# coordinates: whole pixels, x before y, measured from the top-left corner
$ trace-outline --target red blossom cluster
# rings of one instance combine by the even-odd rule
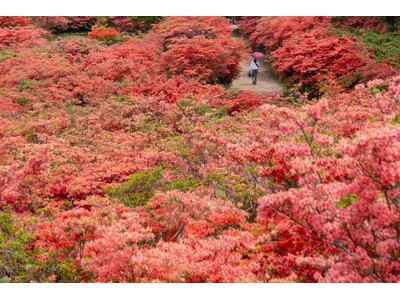
[[[239,28],[241,33],[245,36],[249,36],[256,30],[256,26],[258,22],[261,17],[246,16],[241,18],[238,23],[238,28]]]
[[[119,33],[116,29],[112,28],[109,28],[101,26],[94,26],[88,34],[89,38],[107,42],[111,42],[117,38],[119,37]]]
[[[15,27],[4,27],[0,28],[0,50],[4,50],[11,47],[32,47],[37,46],[45,42],[44,36],[48,33],[43,30],[30,27],[25,27],[17,26]]]
[[[364,65],[364,57],[356,47],[356,43],[347,37],[336,37],[331,35],[324,30],[317,29],[304,33],[299,33],[289,39],[284,41],[281,46],[271,53],[271,59],[273,68],[279,73],[282,78],[288,78],[295,83],[301,83],[303,87],[311,92],[316,89],[320,92],[330,80],[347,74]]]
[[[229,26],[229,22],[226,18],[212,17],[172,17],[166,19],[165,22],[156,25],[154,29],[156,33],[162,37],[163,52],[161,56],[161,66],[167,74],[181,74],[187,77],[208,83],[229,85],[240,73],[239,63],[243,57],[244,51],[243,41],[231,39],[232,30]]]
[[[265,50],[269,52],[273,52],[282,46],[283,42],[293,37],[298,37],[299,34],[318,28],[320,29],[329,27],[330,17],[263,17],[257,20],[257,23],[253,24],[254,31],[249,35],[250,39],[250,43],[254,46],[260,43],[264,46]],[[240,28],[247,25],[246,23],[242,25],[242,21],[239,21]]]
[[[7,16],[4,16],[0,17],[0,27],[10,27],[23,26],[21,27],[27,26],[30,22],[29,18],[27,17],[17,17],[19,16],[11,17]]]

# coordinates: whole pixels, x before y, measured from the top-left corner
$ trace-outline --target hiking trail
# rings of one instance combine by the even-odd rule
[[[248,58],[243,60],[240,65],[242,70],[238,78],[232,82],[232,87],[236,87],[240,90],[250,90],[255,91],[261,93],[279,93],[283,91],[283,90],[279,82],[268,73],[264,63],[261,59],[260,63],[261,62],[256,85],[252,85],[252,78],[247,75],[250,67],[251,59],[252,59],[249,52]],[[236,29],[238,25],[232,25],[233,28]]]

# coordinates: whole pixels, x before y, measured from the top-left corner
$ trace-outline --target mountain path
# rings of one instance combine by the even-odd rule
[[[257,84],[255,85],[252,84],[252,78],[248,76],[248,72],[250,68],[251,59],[250,52],[248,58],[242,61],[240,65],[242,70],[239,77],[232,82],[232,87],[236,87],[240,90],[250,90],[255,91],[261,93],[279,93],[283,91],[283,90],[278,81],[270,75],[267,71],[265,65],[261,60],[261,65],[258,74],[257,80]],[[237,25],[232,25],[233,29],[237,28]]]

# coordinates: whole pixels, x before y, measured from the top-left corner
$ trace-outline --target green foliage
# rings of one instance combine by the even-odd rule
[[[344,29],[337,29],[336,33],[341,36],[341,35],[354,36],[361,42],[371,49],[374,57],[379,63],[387,59],[390,59],[391,63],[398,68],[400,68],[400,55],[399,57],[400,49],[399,34],[395,32],[389,32],[385,33],[377,32],[369,30],[360,30],[352,28],[348,28]]]
[[[374,118],[370,118],[365,121],[372,123],[377,122],[381,119],[378,117],[372,117]]]
[[[30,102],[29,98],[28,98],[24,96],[25,97],[18,98],[13,101],[13,102],[18,104],[24,107],[27,106]]]
[[[30,281],[34,276],[32,268],[35,265],[34,254],[29,245],[34,241],[34,236],[28,233],[27,229],[17,223],[14,219],[13,213],[9,211],[0,211],[0,282],[23,282]],[[3,209],[7,209],[4,206]]]
[[[65,32],[56,32],[51,35],[53,36],[50,36],[50,40],[55,40],[59,37],[63,38],[74,37],[78,36],[87,38],[88,36],[88,31],[69,31]]]
[[[186,177],[182,179],[176,179],[171,182],[166,184],[165,187],[168,190],[172,190],[177,189],[183,191],[187,191],[195,188],[201,185],[201,182],[197,181],[199,180],[191,179],[190,177]]]
[[[60,264],[56,264],[56,270],[54,270],[54,272],[57,277],[57,281],[60,282],[64,283],[73,282],[80,282],[81,280],[82,270],[80,266],[75,263],[70,259],[64,259]]]
[[[0,278],[0,283],[10,283],[11,282],[11,278],[6,276],[2,278]]]
[[[130,207],[134,207],[146,204],[154,195],[157,191],[176,190],[186,191],[194,189],[201,185],[201,182],[188,176],[181,178],[177,176],[172,181],[166,180],[162,178],[164,168],[162,165],[155,168],[131,175],[128,181],[119,185],[107,189],[106,192],[109,196],[118,198],[125,204]],[[181,170],[176,170],[176,173],[182,174]]]
[[[179,113],[180,111],[182,115],[185,115],[186,113],[186,108],[192,108],[194,113],[198,116],[203,116],[207,113],[211,112],[211,107],[207,104],[199,105],[201,106],[196,105],[195,99],[189,98],[187,99],[181,99],[178,103]]]
[[[39,140],[37,135],[33,129],[30,129],[26,132],[25,137],[29,143],[37,144]]]
[[[376,60],[380,62],[390,57],[392,63],[398,68],[400,68],[400,58],[398,54],[400,53],[400,48],[399,37],[398,33],[392,33],[394,32],[386,33],[380,33],[368,31],[362,35],[362,41],[368,46],[373,48],[374,52],[374,56]]]
[[[237,87],[231,86],[225,89],[223,97],[226,98],[231,99],[236,97],[239,96],[240,92],[241,92],[239,88]]]
[[[144,28],[146,32],[147,31],[151,29],[153,25],[161,21],[163,17],[161,16],[131,16],[131,21],[134,23],[139,22],[144,24]]]
[[[255,168],[248,166],[244,176],[229,174],[228,170],[224,172],[217,171],[213,171],[207,174],[204,183],[206,187],[215,186],[215,193],[222,198],[228,198],[238,205],[242,209],[249,212],[249,221],[254,221],[257,214],[257,199],[261,196],[265,195],[265,191],[255,185],[252,181],[258,172]]]
[[[348,88],[352,88],[356,85],[361,82],[363,78],[362,74],[358,73],[350,73],[352,74],[347,74],[341,77],[341,82],[342,86]]]
[[[141,205],[145,205],[154,195],[158,184],[162,176],[163,167],[158,167],[152,170],[133,174],[127,182],[117,186],[110,188],[105,192],[110,196],[119,198],[123,203],[130,207],[135,207]]]
[[[355,194],[350,194],[348,195],[347,195],[342,199],[336,203],[337,208],[338,207],[342,207],[345,208],[349,206],[353,203],[357,201],[357,195]]]
[[[386,25],[388,30],[392,32],[393,32],[397,29],[395,28],[398,27],[400,17],[390,16],[385,16],[381,18],[383,19],[383,21]]]
[[[371,89],[371,93],[373,94],[377,94],[383,92],[381,91],[386,91],[388,90],[388,86],[386,85],[377,85],[379,86],[375,86]]]
[[[392,124],[400,124],[400,113],[397,113],[393,119],[391,121]]]
[[[181,120],[184,116],[189,118],[196,117],[207,116],[207,120],[212,120],[219,119],[223,117],[228,115],[228,111],[229,107],[228,105],[224,106],[219,106],[213,109],[208,103],[201,104],[197,103],[196,97],[187,96],[186,98],[181,99],[178,103],[178,120]],[[234,96],[236,93],[235,87],[228,90],[230,91],[226,91],[226,95],[230,95]]]
[[[239,29],[240,28],[235,28],[232,33],[232,36],[235,38],[239,38],[241,37],[241,33]]]
[[[223,189],[224,188],[218,187],[216,190],[216,194],[223,198],[226,198],[226,194]]]
[[[68,110],[66,110],[68,114],[70,117],[71,126],[72,128],[76,128],[77,123],[76,118],[77,112],[77,108],[75,106],[71,105],[66,109]]]
[[[209,115],[209,118],[210,120],[215,119],[220,119],[226,116],[229,116],[228,112],[229,108],[228,104],[223,106],[219,106],[214,112]]]
[[[27,90],[35,88],[38,82],[34,79],[24,79],[20,81],[18,85],[18,90],[20,91]]]
[[[14,50],[4,50],[0,52],[0,62],[4,61],[12,57],[18,58],[19,54],[14,52]]]
[[[115,96],[113,100],[117,101],[118,102],[123,102],[134,103],[134,102],[129,96],[123,95],[118,95],[120,96]]]

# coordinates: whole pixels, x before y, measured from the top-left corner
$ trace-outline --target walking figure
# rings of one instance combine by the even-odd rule
[[[259,67],[259,62],[255,59],[254,58],[251,62],[250,69],[252,78],[252,82],[255,86],[257,83],[257,78]]]

